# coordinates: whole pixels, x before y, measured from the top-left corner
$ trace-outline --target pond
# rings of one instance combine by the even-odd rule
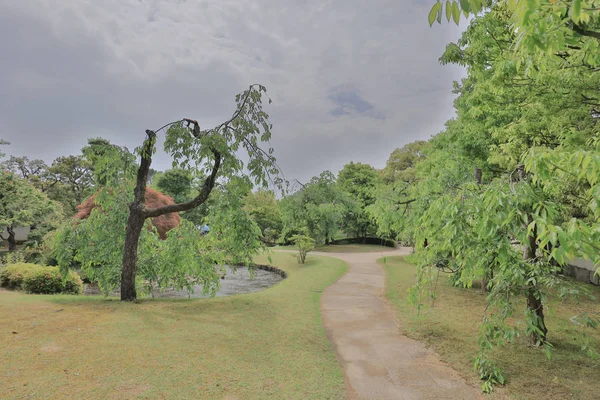
[[[248,267],[239,267],[235,268],[227,267],[227,272],[224,278],[220,280],[220,287],[216,294],[217,298],[218,297],[257,292],[268,288],[281,281],[283,278],[279,273],[256,268],[252,278]],[[164,289],[161,293],[158,289],[154,290],[151,297],[158,298],[207,298],[211,296],[202,294],[202,286],[194,286],[194,292],[190,296],[186,290]],[[96,285],[90,284],[86,284],[84,290],[84,295],[99,295],[101,294]],[[111,294],[111,296],[118,296],[119,292]]]

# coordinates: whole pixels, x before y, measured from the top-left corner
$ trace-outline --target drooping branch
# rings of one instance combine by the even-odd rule
[[[161,207],[146,209],[144,213],[145,217],[156,217],[170,213],[188,211],[206,202],[211,192],[214,187],[221,163],[221,153],[214,149],[212,149],[215,159],[211,173],[205,180],[199,194],[193,199],[187,202],[169,205]]]
[[[265,87],[259,84],[251,84],[245,94],[244,98],[241,104],[237,109],[230,119],[222,123],[213,129],[213,131],[218,132],[223,128],[228,127],[235,119],[239,117],[253,92],[252,89],[255,87],[259,87],[263,92],[267,92],[266,91]],[[269,97],[269,103],[271,100]]]

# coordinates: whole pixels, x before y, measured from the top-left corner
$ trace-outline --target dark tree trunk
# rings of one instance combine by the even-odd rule
[[[216,150],[212,150],[215,159],[211,173],[205,180],[199,194],[193,199],[184,203],[179,203],[161,207],[148,209],[145,205],[146,188],[156,137],[155,131],[146,130],[147,137],[142,147],[140,165],[137,172],[137,178],[134,193],[134,201],[130,205],[130,212],[127,223],[123,257],[121,283],[121,301],[135,301],[137,296],[135,285],[137,265],[137,253],[140,236],[146,219],[176,212],[188,211],[206,202],[215,184],[221,161],[221,154]],[[200,134],[198,123],[192,120],[185,120],[194,125],[193,135],[197,138]]]
[[[530,333],[530,343],[535,346],[540,346],[544,345],[548,331],[545,322],[542,302],[540,294],[535,284],[529,283],[526,296],[527,300],[527,309],[534,314],[536,317],[532,324],[540,331]],[[535,262],[536,256],[537,244],[536,240],[537,234],[537,230],[535,226],[528,238],[528,240],[524,245],[523,258],[526,262],[531,263]],[[528,216],[528,224],[530,224],[533,220],[532,216]]]
[[[151,131],[146,131],[148,137],[144,142],[141,152],[141,159],[137,174],[136,185],[134,189],[134,200],[129,207],[130,211],[126,228],[126,235],[124,245],[121,281],[121,301],[136,301],[137,295],[135,286],[137,265],[137,253],[139,241],[144,222],[147,217],[145,214],[145,199],[148,174],[152,160],[151,157],[154,149],[154,145],[156,137],[155,133]]]
[[[547,327],[545,325],[545,321],[544,317],[543,306],[539,293],[535,287],[530,287],[527,293],[527,306],[530,311],[535,314],[536,318],[534,324],[541,332],[532,332],[530,335],[530,341],[531,345],[536,346],[543,346],[545,342],[548,331]]]
[[[130,205],[130,213],[128,218],[124,248],[122,269],[121,282],[121,301],[135,301],[137,297],[135,281],[136,277],[138,244],[145,219],[142,209],[135,202]]]
[[[8,242],[8,249],[9,251],[13,251],[17,250],[16,240],[15,235],[15,233],[12,227],[8,225],[7,229],[8,235],[9,235],[7,240]]]

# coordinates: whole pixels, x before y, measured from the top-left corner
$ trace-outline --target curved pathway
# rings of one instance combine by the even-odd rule
[[[421,342],[408,338],[401,333],[393,313],[388,307],[383,297],[385,285],[385,273],[376,260],[385,256],[409,254],[410,249],[400,249],[394,251],[371,253],[323,253],[315,252],[311,254],[340,258],[349,265],[349,271],[340,279],[324,291],[321,300],[321,309],[325,327],[345,371],[349,399],[405,400],[420,399],[480,399],[479,390],[468,386],[458,373],[441,362],[436,354],[424,346]]]

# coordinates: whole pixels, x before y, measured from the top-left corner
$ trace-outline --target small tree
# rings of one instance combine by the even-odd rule
[[[271,125],[262,107],[262,99],[267,91],[262,85],[251,85],[247,90],[236,96],[237,109],[231,118],[211,130],[201,130],[197,120],[183,119],[169,123],[155,131],[147,130],[144,144],[137,150],[140,160],[132,198],[126,195],[118,202],[111,200],[110,192],[97,196],[100,207],[81,225],[91,240],[78,241],[87,247],[76,256],[81,263],[90,267],[96,264],[102,264],[107,256],[112,257],[111,265],[115,265],[114,257],[121,256],[120,280],[121,300],[132,301],[137,299],[136,282],[139,258],[144,279],[155,279],[162,287],[175,282],[178,287],[190,287],[190,279],[195,278],[207,288],[219,280],[213,268],[227,259],[215,255],[227,255],[230,262],[249,261],[258,248],[259,229],[242,209],[241,200],[253,184],[265,186],[270,182],[279,187],[283,187],[272,148],[264,152],[259,146],[260,142],[268,143],[271,137]],[[192,172],[207,173],[195,197],[187,201],[149,209],[145,204],[146,190],[157,134],[167,127],[165,149],[174,159],[174,167]],[[207,201],[220,178],[223,184],[218,197],[218,207],[213,207],[207,221],[212,231],[201,240],[195,227],[183,222],[181,227],[169,233],[165,242],[159,242],[144,227],[148,225],[148,219],[194,209]],[[124,226],[124,235],[110,241],[106,236],[106,226]],[[66,231],[58,240],[62,249],[71,248],[73,233]],[[58,257],[60,266],[67,266],[70,262],[67,251],[58,251],[63,257]],[[115,191],[115,198],[121,198],[128,185],[122,185],[121,190]],[[246,150],[248,162],[244,163],[239,156],[241,150]],[[123,214],[123,201],[130,201],[127,214]],[[107,281],[116,282],[115,268],[110,268],[112,276]],[[107,164],[100,158],[97,165]],[[105,219],[111,219],[110,225],[106,225]]]
[[[306,260],[307,254],[314,249],[315,245],[315,240],[308,236],[304,235],[294,235],[291,239],[293,243],[294,243],[298,250],[297,259],[299,264],[304,264]]]
[[[1,238],[7,240],[11,251],[16,250],[16,241],[14,228],[21,226],[23,227],[34,226],[45,224],[50,224],[60,221],[60,214],[58,205],[47,198],[47,196],[32,185],[27,180],[15,177],[12,173],[4,172],[0,172],[0,226],[5,227],[9,236]]]

